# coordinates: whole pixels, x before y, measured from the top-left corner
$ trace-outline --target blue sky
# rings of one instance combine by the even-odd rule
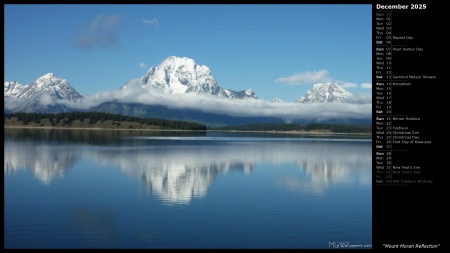
[[[260,99],[270,100],[276,97],[288,102],[293,102],[303,95],[317,82],[337,82],[352,93],[371,94],[372,66],[371,4],[356,5],[346,4],[334,5],[328,4],[308,5],[304,4],[286,5],[195,5],[158,4],[140,5],[136,4],[106,5],[24,5],[4,4],[4,81],[15,81],[26,85],[49,72],[67,80],[80,94],[87,95],[118,89],[131,79],[142,77],[150,67],[156,66],[170,56],[191,57],[197,64],[208,66],[220,87],[238,91],[251,88]]]

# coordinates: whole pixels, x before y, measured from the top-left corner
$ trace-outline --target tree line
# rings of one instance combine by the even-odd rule
[[[104,122],[108,120],[112,120],[112,126],[119,128],[120,122],[130,122],[150,126],[154,126],[160,129],[172,130],[199,130],[204,131],[208,129],[213,130],[256,131],[312,131],[321,132],[344,133],[372,134],[372,125],[334,124],[317,123],[303,124],[285,124],[263,123],[253,124],[238,126],[208,127],[203,124],[192,122],[176,120],[171,120],[152,118],[141,118],[133,116],[100,112],[84,112],[76,111],[74,112],[52,113],[26,113],[22,112],[14,113],[9,113],[4,115],[5,119],[17,118],[23,125],[40,124],[42,120],[48,120],[50,126],[54,126],[58,124],[61,126],[70,126],[74,120],[85,121],[87,118],[92,126],[97,122]],[[134,128],[135,126],[129,124],[128,128]]]
[[[206,125],[198,123],[184,121],[149,118],[142,118],[117,114],[113,114],[100,112],[77,112],[51,113],[23,113],[23,112],[4,114],[5,119],[17,118],[17,120],[28,126],[31,123],[39,124],[41,121],[46,119],[50,122],[51,126],[55,126],[59,122],[67,126],[76,120],[82,121],[86,119],[94,123],[99,121],[102,122],[109,120],[116,122],[133,122],[153,126],[157,126],[161,129],[188,130],[205,130],[207,129]]]

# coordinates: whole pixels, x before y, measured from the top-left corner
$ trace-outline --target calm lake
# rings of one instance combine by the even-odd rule
[[[4,129],[4,248],[292,248],[300,249],[345,247],[370,248],[372,243],[372,142],[370,137],[293,135],[253,133],[208,132],[204,133],[96,130],[28,129]]]

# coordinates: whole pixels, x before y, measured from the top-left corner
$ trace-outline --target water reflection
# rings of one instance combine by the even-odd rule
[[[32,141],[17,141],[5,140],[4,147],[4,169],[5,173],[10,174],[16,173],[17,170],[24,169],[32,171],[36,178],[46,185],[50,185],[51,181],[57,178],[62,178],[65,174],[81,157],[81,152],[72,146],[63,145],[59,144],[55,145],[50,145],[46,142]]]
[[[284,178],[277,181],[279,185],[286,187],[291,190],[312,193],[318,195],[324,194],[328,188],[333,185],[357,183],[363,186],[371,187],[372,176],[368,166],[370,167],[371,157],[357,157],[352,154],[345,155],[329,155],[325,158],[317,158],[315,159],[310,157],[297,162],[298,167],[308,176],[306,179],[292,178]]]
[[[142,180],[152,194],[156,195],[166,203],[179,204],[188,204],[193,198],[197,198],[205,196],[209,187],[215,178],[221,173],[227,173],[230,171],[235,171],[249,174],[253,168],[253,161],[246,161],[243,157],[236,156],[244,150],[238,146],[231,147],[227,145],[207,147],[184,145],[169,145],[165,146],[151,146],[143,148],[131,149],[105,149],[87,154],[94,160],[106,165],[114,165],[119,167],[121,171],[129,177]],[[234,148],[238,148],[239,150],[232,151]]]
[[[214,138],[205,139],[201,137],[167,141],[163,138],[149,139],[118,138],[123,137],[110,134],[107,142],[87,140],[96,134],[81,133],[78,139],[74,137],[58,139],[58,133],[50,134],[46,133],[46,137],[53,136],[50,142],[44,141],[45,138],[22,138],[12,135],[7,135],[5,130],[5,153],[4,167],[5,173],[11,173],[22,168],[32,171],[39,180],[48,185],[56,178],[62,178],[79,159],[88,159],[112,168],[119,168],[122,173],[134,179],[141,180],[150,192],[167,203],[176,204],[189,204],[193,198],[204,197],[215,178],[222,173],[234,171],[250,174],[258,164],[269,164],[273,170],[279,169],[281,164],[293,164],[308,177],[274,178],[276,183],[288,189],[316,193],[324,192],[330,185],[353,183],[370,186],[371,182],[371,143],[362,141],[356,142],[342,142],[286,139],[275,141],[252,141],[251,137],[242,141],[218,141]],[[114,142],[121,145],[109,145]],[[96,132],[101,136],[107,134]]]
[[[330,241],[346,241],[371,244],[371,187],[372,143],[368,140],[335,140],[319,138],[264,138],[259,135],[207,135],[181,137],[174,133],[157,137],[148,133],[135,137],[114,132],[89,131],[85,133],[77,131],[26,131],[22,134],[5,130],[4,168],[5,174],[5,246],[9,248],[179,248],[280,248],[327,248]]]

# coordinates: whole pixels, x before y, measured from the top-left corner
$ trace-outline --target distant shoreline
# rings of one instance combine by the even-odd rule
[[[104,128],[82,127],[59,127],[37,126],[4,126],[5,129],[9,128],[12,129],[54,129],[77,130],[103,130],[136,131],[151,131],[158,132],[156,131],[167,132],[180,132],[178,131],[187,132],[225,132],[248,133],[268,133],[279,134],[277,133],[286,134],[297,134],[318,135],[345,135],[368,136],[372,136],[372,133],[337,133],[326,131],[299,131],[295,130],[291,131],[277,131],[273,130],[265,131],[256,131],[234,130],[188,130],[166,129],[137,129],[115,128]]]
[[[277,133],[296,134],[302,134],[321,135],[355,135],[368,136],[372,136],[372,134],[370,133],[337,133],[325,131],[299,131],[295,130],[289,131],[277,131],[273,130],[265,131],[255,131],[235,130],[206,130],[208,131],[227,132],[245,132],[264,133]]]

